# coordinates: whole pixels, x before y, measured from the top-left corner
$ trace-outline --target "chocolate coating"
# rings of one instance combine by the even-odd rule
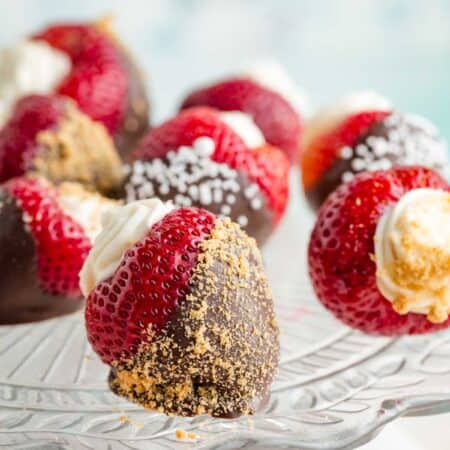
[[[36,272],[36,250],[34,241],[23,220],[23,212],[17,205],[15,200],[4,190],[0,189],[0,319],[0,324],[11,324],[37,321],[69,313],[81,308],[84,303],[80,300],[46,294],[40,287]]]
[[[274,215],[267,205],[266,199],[257,186],[253,183],[242,173],[229,169],[223,170],[218,164],[205,158],[194,163],[183,161],[181,166],[179,162],[183,157],[179,155],[180,160],[173,158],[163,158],[149,162],[138,161],[131,166],[129,174],[125,183],[126,198],[128,202],[156,196],[163,201],[172,201],[177,207],[192,206],[206,209],[218,216],[226,216],[241,225],[243,229],[261,245],[265,243],[273,231]],[[183,168],[177,173],[179,167]]]
[[[350,180],[357,174],[365,171],[386,170],[394,166],[419,165],[435,169],[439,172],[443,172],[448,168],[447,150],[445,145],[438,137],[433,127],[422,119],[419,120],[413,117],[394,112],[382,120],[374,123],[365,134],[361,135],[353,146],[342,149],[337,149],[338,154],[332,165],[324,171],[315,185],[306,191],[306,197],[312,209],[317,210],[328,196],[332,192],[342,183]]]
[[[206,413],[218,417],[231,418],[253,413],[266,403],[269,393],[269,389],[279,360],[279,340],[271,293],[262,265],[260,254],[253,240],[248,238],[240,228],[226,219],[217,219],[210,237],[201,243],[202,250],[190,279],[189,293],[179,305],[168,324],[158,336],[150,336],[153,341],[143,347],[133,359],[119,364],[110,371],[109,385],[114,392],[142,405],[147,408],[171,415],[193,416]]]
[[[152,183],[153,188],[152,193],[147,193],[142,187],[143,183],[139,183],[133,182],[133,170],[137,167],[134,164],[125,184],[127,202],[153,197],[155,195],[164,202],[171,201],[177,206],[181,207],[185,206],[193,206],[206,209],[218,216],[226,216],[231,218],[235,222],[240,222],[239,217],[246,217],[247,223],[241,227],[261,245],[266,242],[273,230],[273,214],[267,206],[265,198],[259,190],[253,198],[260,202],[261,207],[256,210],[252,208],[249,200],[245,195],[246,191],[252,184],[246,176],[237,172],[236,182],[240,188],[238,192],[225,194],[220,202],[216,202],[212,201],[207,203],[203,202],[199,199],[194,200],[191,196],[189,205],[185,204],[180,198],[180,194],[184,196],[187,193],[183,193],[175,186],[171,185],[168,192],[161,190],[161,185],[166,183],[158,183],[155,179]],[[204,176],[191,185],[195,185],[200,189],[200,185],[217,180],[224,180],[220,175],[216,177]],[[231,204],[226,202],[226,195],[232,195],[236,200]],[[224,205],[228,205],[231,211],[226,214],[222,213],[222,209]],[[192,171],[190,165],[187,169],[187,174]],[[166,158],[162,159],[165,164],[169,163]],[[144,182],[148,183],[149,179]]]
[[[149,116],[150,108],[146,89],[141,71],[135,62],[132,56],[119,41],[117,48],[120,60],[128,75],[128,88],[127,99],[123,122],[114,135],[114,141],[119,153],[124,161],[128,161],[130,155],[139,140],[149,129]]]

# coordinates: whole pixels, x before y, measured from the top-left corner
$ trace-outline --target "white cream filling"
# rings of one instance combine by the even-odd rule
[[[44,41],[23,40],[9,47],[0,49],[0,126],[7,120],[16,101],[23,96],[30,94],[46,94],[52,92],[69,72],[71,67],[71,62],[68,56],[62,52],[55,49]]]
[[[119,207],[119,202],[108,199],[97,193],[85,190],[79,183],[65,182],[58,186],[58,203],[65,213],[72,217],[75,221],[81,225],[89,239],[93,242],[102,229],[101,221],[103,214],[115,208]]]
[[[265,139],[263,134],[249,115],[240,111],[229,111],[225,112],[219,112],[220,119],[224,122],[239,135],[249,148],[256,148],[265,144]]]
[[[310,110],[309,101],[306,94],[290,77],[281,65],[274,61],[261,61],[253,64],[244,69],[244,75],[262,86],[275,92],[285,99],[298,114],[303,117],[309,116]]]
[[[378,288],[385,298],[393,303],[394,309],[401,314],[411,312],[427,315],[431,322],[441,322],[445,320],[450,312],[450,270],[448,266],[450,259],[450,194],[444,191],[429,188],[413,189],[406,194],[394,205],[389,207],[378,222],[374,242],[375,246],[376,276]]]
[[[80,287],[84,296],[87,297],[98,284],[112,275],[118,267],[123,256],[130,247],[143,238],[152,227],[156,223],[173,210],[174,206],[170,203],[164,203],[156,198],[136,201],[109,211],[104,215],[102,221],[103,229],[97,237],[80,273]]]
[[[372,91],[363,91],[347,95],[331,105],[318,111],[307,124],[303,140],[304,146],[308,146],[319,137],[324,135],[332,130],[347,117],[351,115],[366,111],[390,111],[392,107],[389,100]]]

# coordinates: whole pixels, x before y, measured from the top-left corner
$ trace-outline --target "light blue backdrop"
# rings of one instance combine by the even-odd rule
[[[338,0],[332,1],[310,0],[184,0],[108,0],[0,0],[0,42],[5,43],[56,19],[91,19],[106,13],[114,13],[121,36],[131,46],[147,72],[154,102],[154,118],[159,121],[171,113],[186,90],[198,83],[227,73],[251,60],[273,58],[279,60],[308,92],[313,105],[318,105],[353,89],[373,88],[391,97],[398,107],[427,115],[439,125],[446,139],[450,137],[450,3],[446,0]]]

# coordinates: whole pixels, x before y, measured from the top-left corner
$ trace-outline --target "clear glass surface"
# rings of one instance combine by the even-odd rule
[[[264,258],[273,286],[276,305],[282,332],[282,354],[279,372],[273,385],[271,399],[264,410],[253,416],[229,421],[202,417],[190,419],[169,417],[148,412],[111,394],[106,385],[107,369],[94,354],[86,341],[82,313],[34,324],[0,327],[0,448],[44,450],[65,449],[126,450],[133,449],[160,450],[189,448],[210,449],[263,448],[330,449],[351,449],[369,440],[387,423],[404,414],[427,414],[450,411],[450,332],[418,337],[382,338],[367,336],[343,326],[330,315],[315,298],[308,281],[305,263],[305,252],[308,232],[312,224],[312,217],[299,196],[298,180],[294,175],[292,200],[287,216],[264,252]],[[187,439],[177,439],[176,430],[184,430],[193,434]]]

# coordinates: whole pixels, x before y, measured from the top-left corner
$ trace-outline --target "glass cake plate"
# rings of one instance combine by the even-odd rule
[[[307,233],[312,224],[312,217],[298,196],[298,179],[293,178],[293,197],[287,217],[263,253],[272,284],[282,333],[282,354],[279,372],[273,385],[270,402],[257,415],[233,420],[224,420],[201,417],[190,419],[169,417],[148,412],[113,395],[106,387],[107,369],[92,352],[86,340],[82,312],[35,324],[0,327],[0,448],[36,450],[74,449],[116,450],[143,449],[161,450],[191,448],[206,449],[231,449],[244,448],[347,449],[354,448],[371,439],[387,423],[402,415],[411,414],[419,415],[450,411],[450,332],[421,337],[381,338],[363,335],[340,324],[316,300],[308,282],[305,263]]]

